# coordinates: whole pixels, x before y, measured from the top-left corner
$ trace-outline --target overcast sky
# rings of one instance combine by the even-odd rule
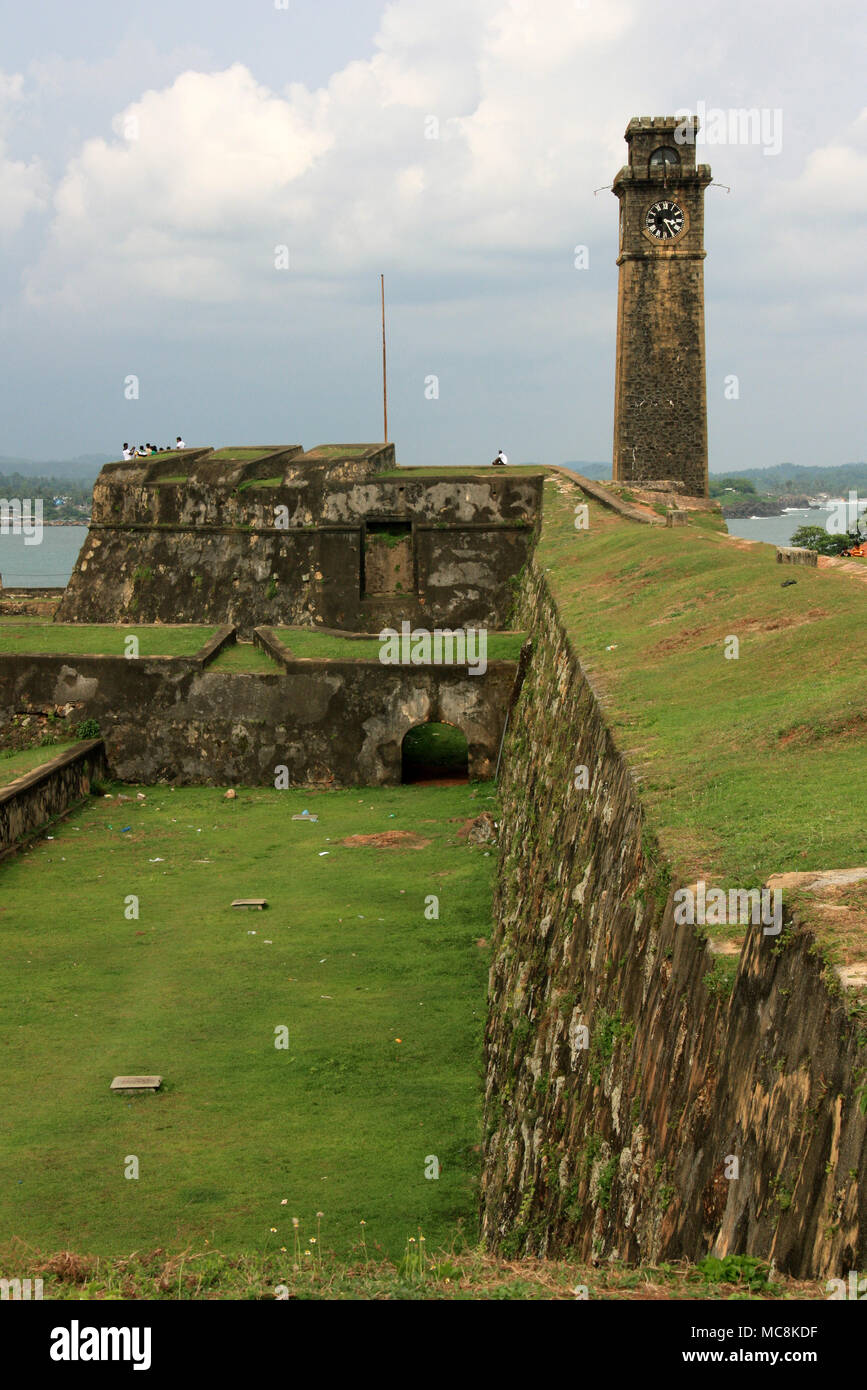
[[[607,187],[627,156],[623,133],[630,116],[751,108],[765,111],[765,140],[708,143],[699,155],[721,185],[706,191],[706,302],[711,469],[863,460],[867,171],[863,0],[821,6],[801,0],[695,0],[684,8],[631,0],[292,0],[90,0],[1,0],[0,18],[0,454],[42,459],[117,452],[125,439],[163,444],[180,432],[190,444],[347,442],[382,438],[379,273],[385,272],[388,311],[390,432],[402,464],[487,463],[501,445],[513,460],[611,459],[616,309],[617,202]],[[589,247],[589,269],[575,269],[577,245]],[[725,399],[725,378],[737,375],[739,399]],[[139,400],[124,397],[128,377],[138,378]]]

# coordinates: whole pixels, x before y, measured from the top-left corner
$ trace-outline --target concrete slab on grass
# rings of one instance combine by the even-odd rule
[[[113,1092],[128,1093],[135,1093],[147,1091],[156,1091],[161,1085],[163,1077],[156,1075],[133,1075],[125,1076],[121,1075],[114,1078],[110,1088]]]

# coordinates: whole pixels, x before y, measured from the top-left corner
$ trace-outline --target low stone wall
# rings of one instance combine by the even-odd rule
[[[548,472],[562,477],[608,509],[616,512],[627,519],[650,525],[663,525],[663,519],[658,515],[644,511],[621,498],[617,493],[597,482],[559,466],[549,468]]]
[[[776,563],[785,563],[816,567],[818,560],[818,552],[809,548],[799,547],[776,547]]]
[[[108,776],[103,741],[98,739],[82,742],[51,760],[46,752],[47,763],[21,777],[0,791],[0,857],[10,852],[89,794],[93,781]]]
[[[486,1083],[482,1217],[486,1242],[499,1251],[648,1261],[744,1252],[770,1259],[793,1275],[822,1277],[864,1267],[867,1185],[867,1130],[857,1099],[864,1080],[863,1040],[843,992],[828,985],[812,933],[788,917],[778,937],[750,925],[732,985],[696,928],[674,925],[670,870],[650,833],[632,775],[610,734],[602,707],[569,644],[543,574],[531,563],[519,622],[534,635],[534,652],[506,739],[501,786],[501,835],[486,1040]],[[575,789],[576,767],[587,767],[588,789]]]
[[[113,774],[124,780],[148,783],[167,780],[179,785],[239,783],[253,785],[273,784],[276,767],[286,767],[292,785],[353,786],[401,783],[401,744],[406,731],[421,722],[446,722],[458,727],[467,735],[470,778],[492,777],[517,663],[492,660],[483,676],[474,676],[456,667],[401,667],[360,660],[321,661],[293,659],[272,673],[226,671],[204,664],[201,657],[129,659],[98,656],[0,656],[0,718],[73,705],[75,720],[97,719]]]

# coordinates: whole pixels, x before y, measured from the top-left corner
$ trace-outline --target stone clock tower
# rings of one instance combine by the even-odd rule
[[[695,163],[697,117],[632,118],[625,133],[629,163],[620,170],[611,186],[620,203],[619,272],[613,478],[624,483],[667,479],[682,480],[689,494],[705,496],[708,482],[703,264],[704,190],[711,180],[710,168]]]

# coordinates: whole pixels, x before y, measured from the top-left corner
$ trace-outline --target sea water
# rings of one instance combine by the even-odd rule
[[[829,510],[812,508],[800,510],[789,510],[781,515],[745,518],[727,518],[726,523],[729,533],[735,536],[785,546],[791,544],[791,536],[798,527],[806,525],[825,527],[829,519]]]
[[[69,579],[88,531],[87,526],[70,525],[66,526],[43,526],[41,543],[25,545],[25,535],[0,534],[0,573],[4,587],[65,587]]]

